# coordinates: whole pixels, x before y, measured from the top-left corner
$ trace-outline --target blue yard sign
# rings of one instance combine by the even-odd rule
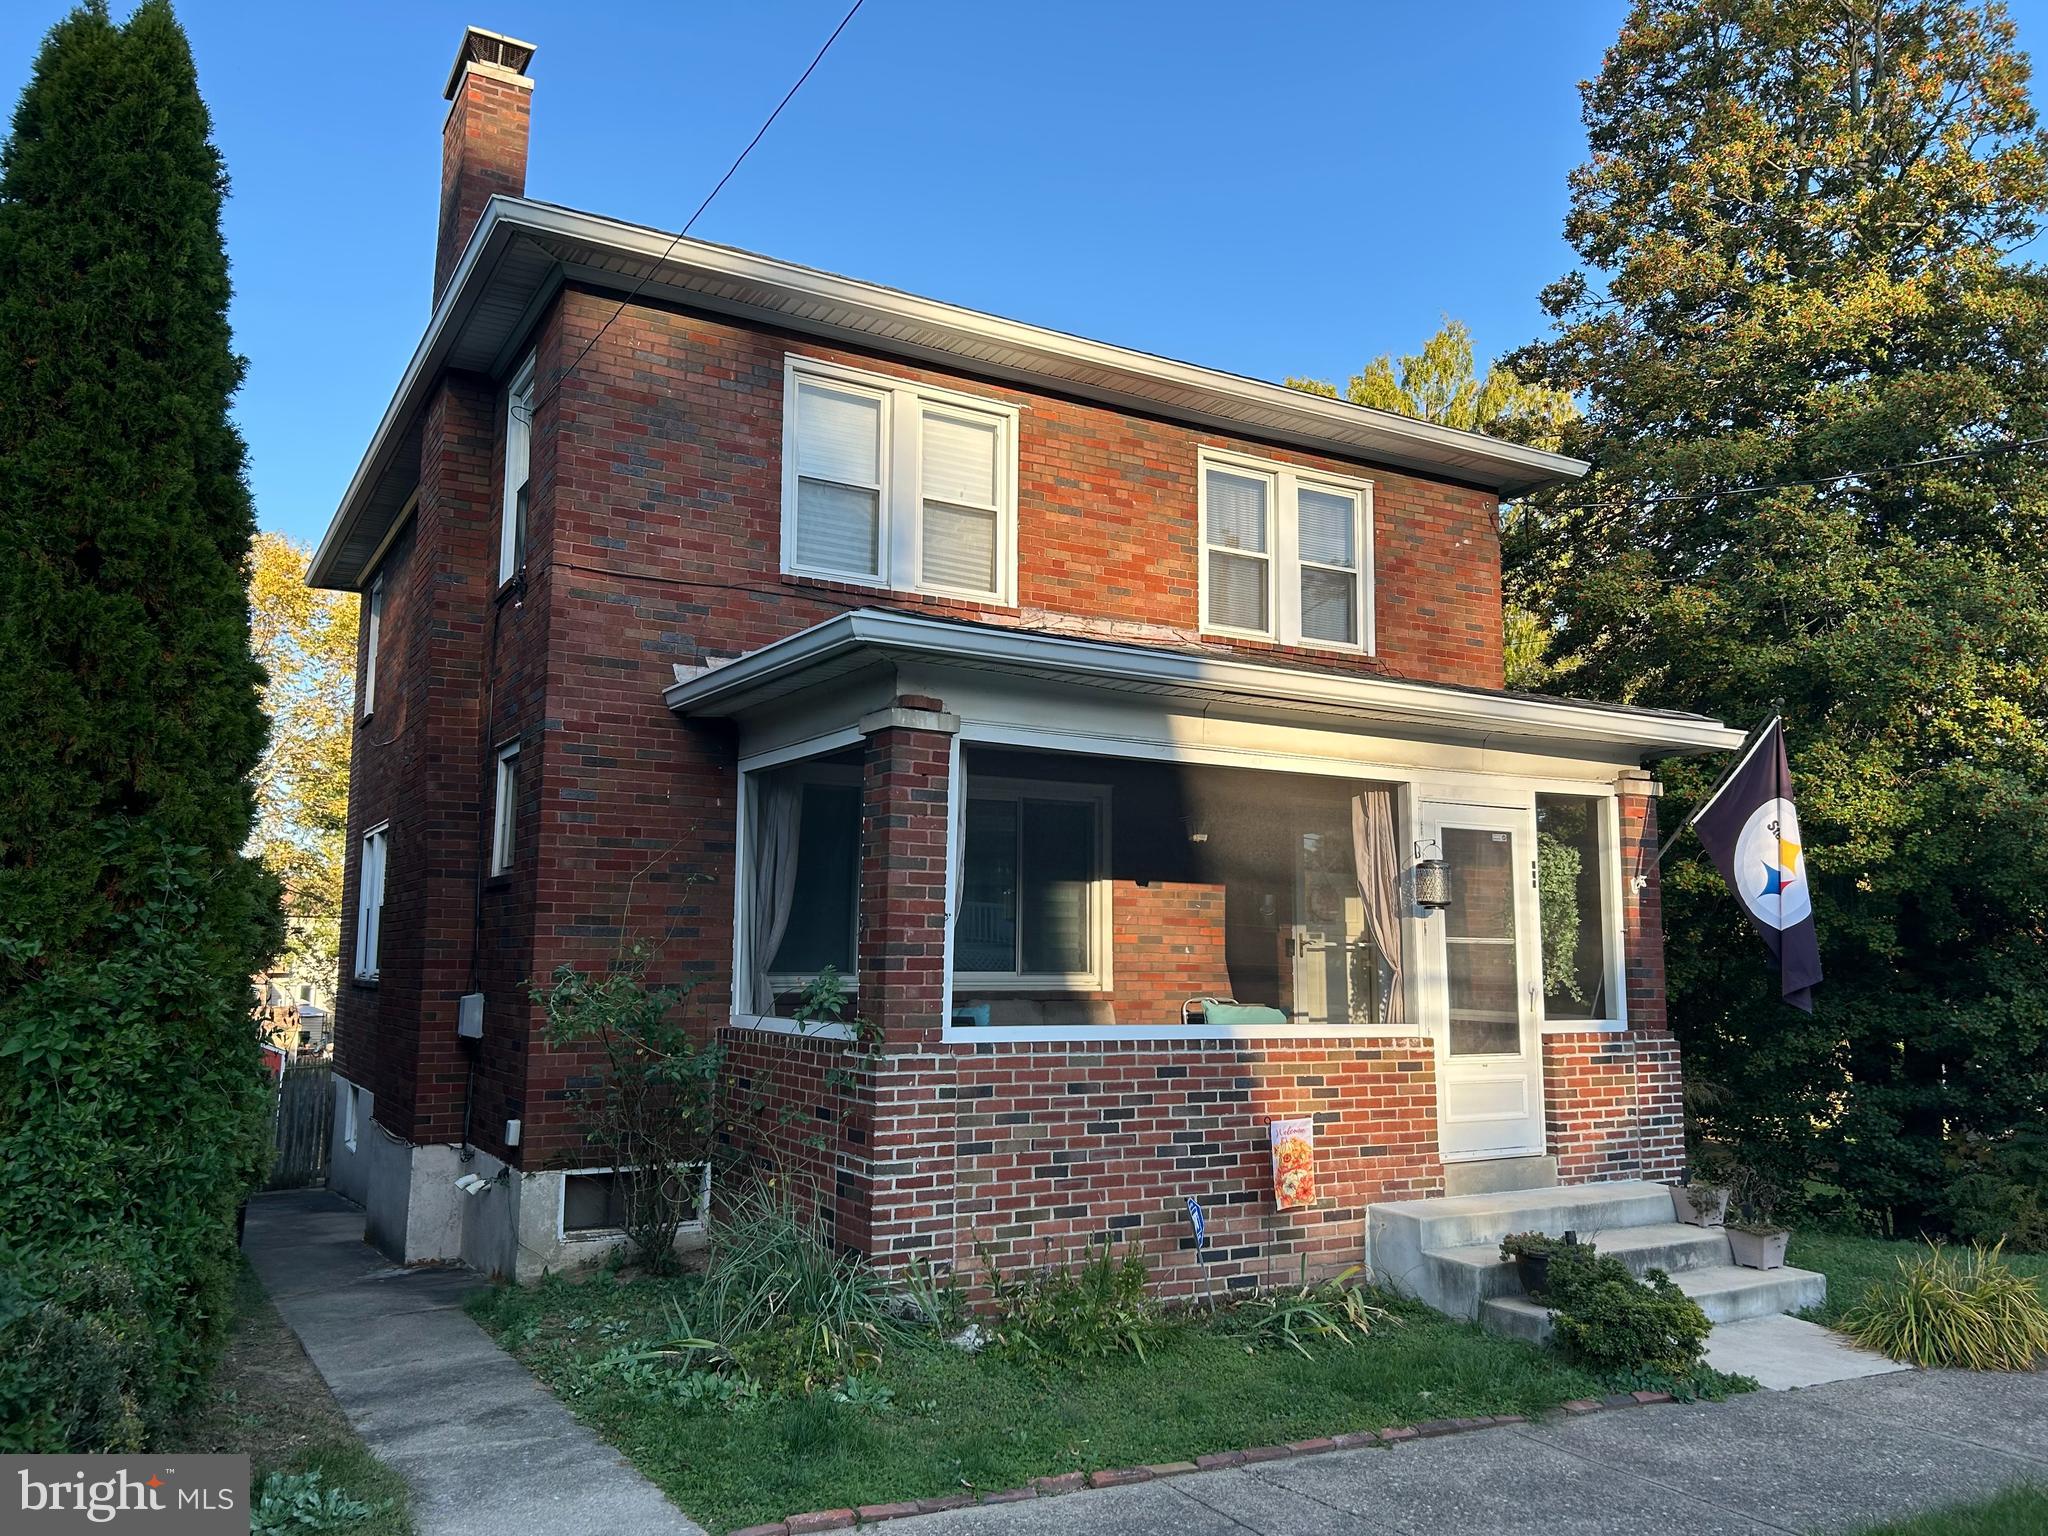
[[[1185,1202],[1198,1251],[1205,1246],[1205,1218],[1201,1204],[1196,1197],[1188,1196]]]

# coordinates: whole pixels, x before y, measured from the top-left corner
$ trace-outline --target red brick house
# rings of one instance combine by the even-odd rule
[[[778,1138],[843,1243],[881,1261],[1034,1258],[1112,1232],[1142,1246],[1169,1293],[1359,1260],[1370,1205],[1507,1185],[1670,1177],[1683,1162],[1678,1058],[1664,1019],[1654,758],[1732,748],[1741,734],[1697,716],[1504,692],[1498,505],[1585,468],[1562,457],[1071,336],[525,198],[529,46],[472,29],[451,76],[432,319],[314,560],[312,582],[365,595],[337,1044],[336,1185],[367,1205],[372,1237],[395,1256],[531,1276],[614,1243],[610,1170],[591,1168],[571,1091],[594,1065],[543,1045],[529,984],[643,937],[733,1055],[736,1094],[793,1112],[731,1121],[734,1144]],[[850,1094],[827,1083],[849,1042],[790,1021],[795,993],[827,964],[846,975],[881,1047]],[[1285,1211],[1274,1200],[1269,1126],[1303,1116],[1314,1120],[1315,1199]],[[1183,1205],[1205,1204],[1211,1246],[1196,1254]]]

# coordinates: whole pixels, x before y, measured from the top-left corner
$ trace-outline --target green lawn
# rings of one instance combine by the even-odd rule
[[[1894,1278],[1900,1258],[1910,1260],[1926,1248],[1918,1242],[1800,1232],[1792,1239],[1786,1263],[1821,1272],[1829,1278],[1827,1302],[1810,1315],[1817,1321],[1832,1324],[1874,1284]],[[2048,1256],[2007,1251],[2004,1259],[2019,1273],[2048,1279]]]
[[[1939,1511],[1894,1524],[1869,1528],[1861,1536],[2038,1536],[2048,1529],[2048,1494],[2037,1488],[2014,1488],[1992,1500]]]
[[[896,1347],[872,1376],[889,1398],[882,1405],[834,1402],[829,1394],[767,1400],[740,1410],[664,1404],[649,1383],[630,1383],[594,1363],[608,1351],[661,1335],[668,1297],[687,1292],[694,1282],[597,1277],[482,1293],[471,1306],[479,1320],[693,1517],[720,1530],[814,1509],[1018,1486],[1036,1476],[1193,1458],[1201,1453],[1440,1418],[1509,1413],[1533,1415],[1603,1388],[1552,1354],[1404,1305],[1363,1344],[1318,1349],[1314,1361],[1280,1349],[1250,1354],[1242,1343],[1198,1323],[1174,1326],[1145,1363],[1128,1356],[1090,1369],[1037,1370],[932,1343]]]
[[[180,1448],[197,1453],[248,1453],[252,1459],[252,1500],[259,1503],[267,1481],[271,1480],[273,1517],[264,1528],[279,1531],[318,1530],[329,1536],[414,1536],[403,1478],[374,1457],[348,1423],[325,1383],[245,1262],[237,1285],[236,1316],[224,1358],[209,1385],[207,1401],[179,1437]],[[324,1516],[291,1518],[279,1508],[293,1495],[302,1507],[312,1499],[324,1500]]]

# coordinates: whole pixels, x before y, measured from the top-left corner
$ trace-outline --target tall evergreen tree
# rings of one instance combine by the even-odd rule
[[[226,322],[230,286],[219,221],[226,182],[186,40],[166,0],[145,0],[122,26],[95,0],[50,32],[0,158],[0,1163],[0,1325],[0,1421],[14,1441],[78,1450],[147,1440],[198,1376],[225,1320],[236,1205],[263,1163],[264,1100],[256,1062],[249,976],[277,946],[276,887],[243,852],[254,817],[250,776],[266,739],[245,586],[254,519],[229,402],[243,375]]]
[[[1665,870],[1673,1014],[1696,1085],[1696,1124],[1795,1175],[1822,1168],[1862,1206],[1906,1225],[1943,1215],[1944,1190],[2048,1101],[2048,493],[2048,433],[2048,282],[2014,258],[2048,205],[2048,159],[2028,96],[2029,67],[2002,7],[1963,0],[1637,0],[1598,77],[1582,88],[1592,157],[1572,175],[1567,233],[1583,264],[1544,295],[1555,333],[1512,359],[1520,375],[1579,393],[1589,412],[1563,443],[1597,467],[1517,527],[1508,560],[1519,599],[1552,619],[1577,691],[1706,710],[1747,725],[1784,706],[1827,976],[1812,1020],[1786,1008],[1742,914],[1696,849]],[[1690,809],[1720,764],[1666,765],[1667,821]]]

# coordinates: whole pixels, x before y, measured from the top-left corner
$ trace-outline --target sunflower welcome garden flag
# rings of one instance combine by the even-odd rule
[[[1806,859],[1792,790],[1782,722],[1774,717],[1690,822],[1780,966],[1782,1000],[1812,1013],[1812,989],[1822,978]]]

